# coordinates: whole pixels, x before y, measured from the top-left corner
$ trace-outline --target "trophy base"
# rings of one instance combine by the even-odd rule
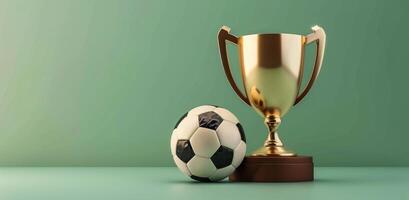
[[[314,180],[313,169],[313,161],[312,157],[308,156],[287,156],[289,157],[281,156],[246,156],[241,165],[237,168],[233,174],[229,176],[229,180],[233,182],[291,182],[312,181]]]

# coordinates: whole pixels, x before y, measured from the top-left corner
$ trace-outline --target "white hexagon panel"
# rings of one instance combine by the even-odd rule
[[[196,156],[187,163],[187,166],[192,175],[191,177],[194,179],[201,181],[205,181],[205,177],[209,177],[213,175],[216,171],[216,167],[215,167],[210,159],[201,157],[200,156]]]
[[[242,139],[241,138],[241,133],[240,135],[237,125],[229,121],[223,121],[220,125],[216,131],[221,144],[222,145],[230,148],[231,149],[235,149]]]
[[[210,129],[204,128],[199,127],[190,139],[190,142],[194,151],[195,155],[198,155],[202,157],[210,158],[217,150],[220,146],[220,144],[216,131]]]

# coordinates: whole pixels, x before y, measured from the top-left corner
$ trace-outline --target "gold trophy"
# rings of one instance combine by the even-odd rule
[[[238,37],[230,34],[230,28],[224,25],[218,33],[218,39],[221,59],[227,79],[235,92],[241,99],[263,117],[266,125],[269,131],[267,138],[263,146],[251,155],[246,157],[238,169],[229,177],[231,181],[269,182],[282,181],[311,181],[314,179],[313,172],[313,164],[312,157],[308,156],[299,156],[295,153],[285,148],[277,133],[277,129],[280,124],[282,118],[289,110],[294,105],[300,102],[310,90],[320,71],[324,55],[326,35],[324,31],[321,27],[317,26],[312,27],[312,33],[306,36],[302,35],[281,33],[263,34],[255,34]],[[245,90],[244,95],[240,90],[234,80],[229,65],[226,47],[226,40],[236,44],[238,47],[241,69],[242,80]],[[309,81],[303,90],[300,89],[304,66],[304,56],[305,46],[312,43],[316,43],[316,56],[313,71]]]

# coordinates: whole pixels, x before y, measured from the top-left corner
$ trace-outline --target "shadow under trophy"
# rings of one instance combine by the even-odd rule
[[[268,135],[263,147],[254,152],[250,156],[246,156],[243,162],[229,178],[232,181],[265,182],[298,181],[312,181],[314,178],[313,171],[313,161],[311,156],[299,156],[295,153],[285,148],[277,133],[277,129],[280,124],[282,118],[289,110],[292,106],[297,104],[304,98],[311,88],[319,73],[323,59],[325,47],[326,34],[322,28],[318,26],[312,27],[312,33],[306,36],[302,35],[278,33],[268,34],[255,34],[238,37],[230,34],[230,28],[224,25],[218,33],[218,38],[220,54],[225,73],[228,80],[233,89],[240,98],[262,116],[269,131]],[[238,46],[239,57],[241,66],[241,75],[245,90],[244,95],[240,90],[234,80],[230,69],[227,54],[226,41],[230,41]],[[316,43],[316,56],[313,71],[310,79],[304,89],[300,92],[301,82],[303,74],[304,64],[304,56],[305,46],[311,43]]]

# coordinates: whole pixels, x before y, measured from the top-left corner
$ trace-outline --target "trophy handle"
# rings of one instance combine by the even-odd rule
[[[228,80],[231,86],[236,93],[246,104],[250,105],[250,103],[248,97],[242,93],[235,82],[233,77],[231,71],[228,60],[226,44],[226,40],[227,40],[237,45],[239,39],[235,36],[230,34],[230,28],[226,26],[223,26],[220,30],[218,34],[218,39],[220,54],[225,73]]]
[[[314,32],[306,36],[305,44],[309,44],[313,42],[315,42],[316,46],[316,56],[313,71],[310,80],[309,80],[307,85],[302,92],[296,99],[294,105],[298,104],[307,94],[311,88],[319,73],[321,69],[324,53],[325,50],[326,36],[324,29],[316,25],[310,29]]]

